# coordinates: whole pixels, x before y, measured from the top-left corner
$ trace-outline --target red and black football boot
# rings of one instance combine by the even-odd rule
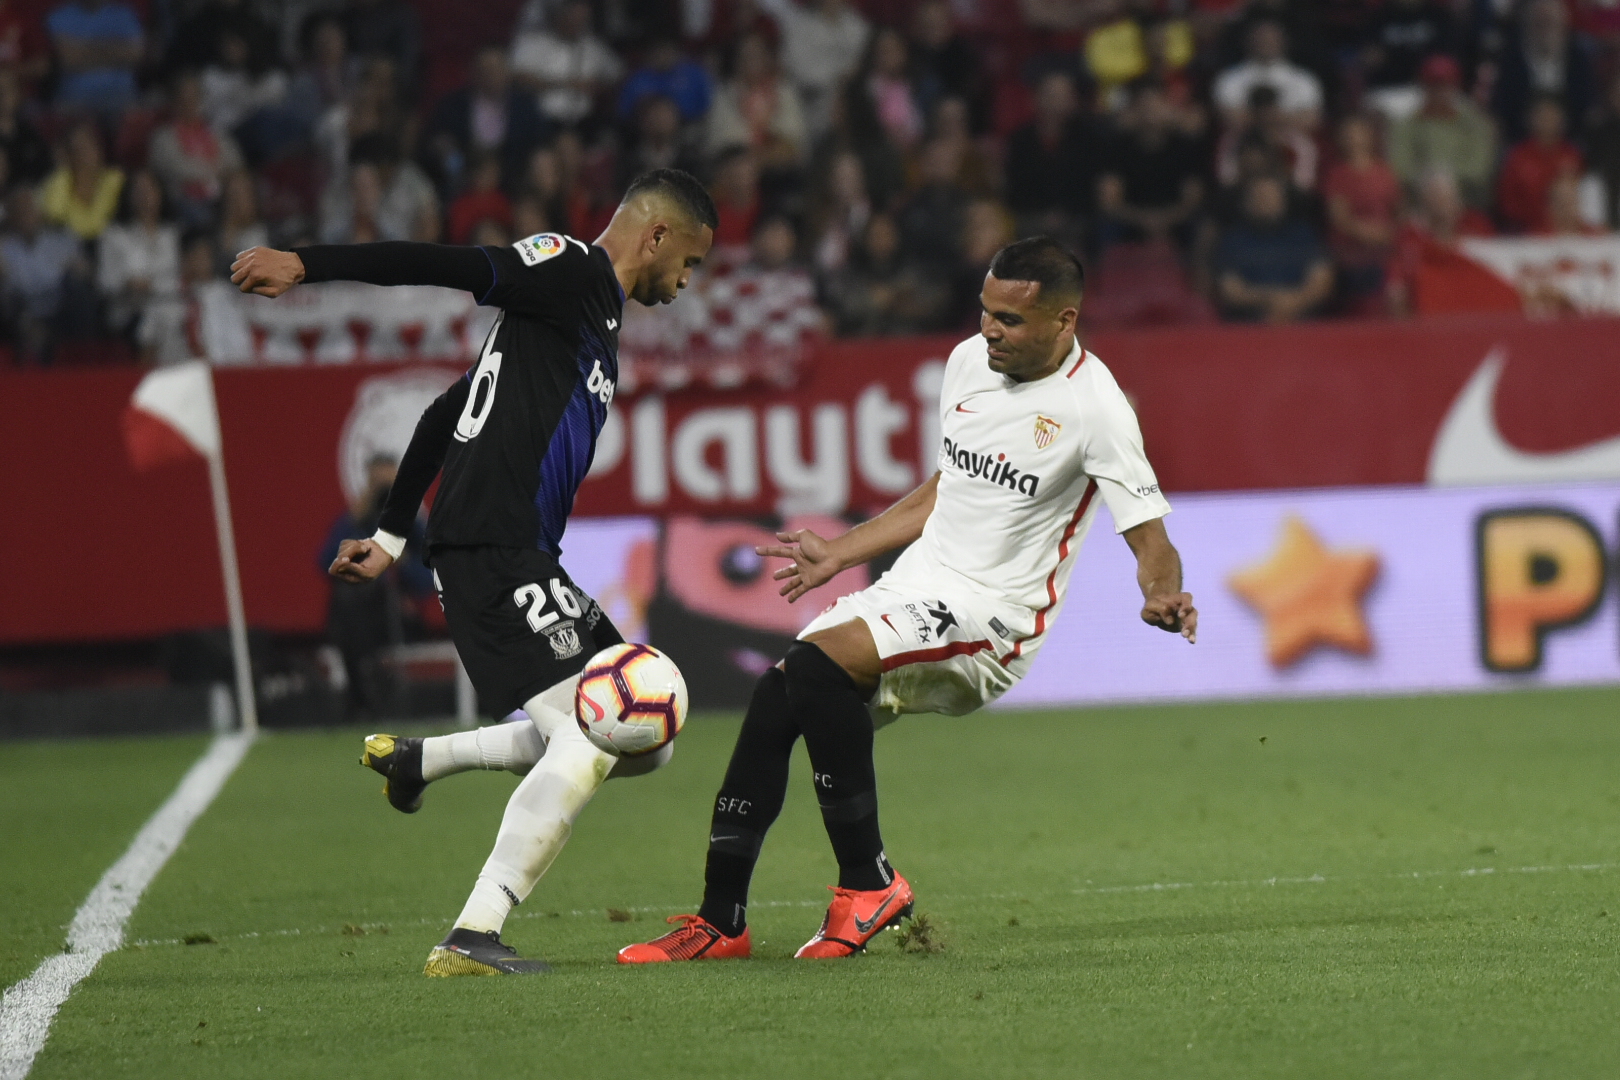
[[[843,958],[863,950],[868,942],[884,929],[898,925],[914,909],[914,896],[909,884],[897,871],[892,882],[886,889],[865,891],[831,887],[835,895],[818,932],[795,953],[795,958]]]
[[[735,937],[727,936],[709,922],[694,913],[670,916],[666,922],[681,924],[678,928],[650,942],[629,945],[619,951],[617,957],[620,964],[634,964],[707,959],[748,958],[752,948],[748,928]]]

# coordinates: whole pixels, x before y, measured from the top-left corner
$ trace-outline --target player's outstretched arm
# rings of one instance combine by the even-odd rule
[[[786,558],[794,562],[774,573],[773,579],[784,582],[779,592],[791,602],[829,580],[842,570],[857,565],[914,541],[920,536],[935,504],[939,477],[937,471],[929,480],[876,517],[829,541],[810,530],[777,533],[780,545],[761,545],[755,551],[762,556]]]
[[[393,241],[365,244],[311,246],[286,252],[258,246],[240,253],[233,264],[231,280],[241,291],[276,298],[297,284],[339,280],[351,280],[380,285],[432,285],[468,291],[481,298],[493,287],[496,275],[488,255],[480,248],[415,242]]]
[[[398,557],[412,528],[422,500],[441,468],[452,436],[455,423],[469,396],[471,382],[463,376],[425,409],[402,458],[378,523],[378,533],[369,539],[343,541],[328,573],[351,582],[371,580],[383,573]]]
[[[1155,518],[1125,531],[1123,536],[1138,560],[1138,579],[1144,598],[1141,619],[1150,625],[1182,635],[1191,643],[1196,642],[1197,614],[1191,594],[1182,590],[1182,569],[1179,554],[1169,540],[1162,519]]]

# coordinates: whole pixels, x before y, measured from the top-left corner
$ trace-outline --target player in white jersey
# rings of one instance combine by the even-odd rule
[[[939,472],[883,514],[830,541],[803,529],[758,552],[793,560],[775,575],[791,602],[848,567],[909,544],[890,571],[865,590],[841,598],[806,628],[783,662],[760,676],[713,812],[703,906],[668,935],[620,950],[621,963],[747,956],[746,893],[763,838],[783,805],[792,745],[803,735],[823,818],[840,866],[840,883],[819,931],[795,955],[806,958],[849,956],[912,910],[912,888],[887,862],[878,825],[871,705],[879,707],[879,722],[905,712],[968,713],[998,698],[1026,673],[1062,606],[1076,554],[1096,514],[1099,494],[1137,559],[1144,622],[1195,641],[1197,614],[1161,519],[1171,511],[1145,455],[1135,414],[1107,368],[1074,335],[1083,279],[1079,261],[1051,239],[1036,238],[1009,245],[994,258],[982,292],[981,334],[953,349],[942,386]]]

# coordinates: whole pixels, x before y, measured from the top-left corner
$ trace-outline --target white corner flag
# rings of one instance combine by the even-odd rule
[[[201,456],[208,466],[234,665],[238,714],[243,731],[256,732],[258,726],[237,557],[222,456],[222,443],[211,366],[201,360],[184,362],[148,373],[141,381],[122,417],[127,451],[138,472]]]

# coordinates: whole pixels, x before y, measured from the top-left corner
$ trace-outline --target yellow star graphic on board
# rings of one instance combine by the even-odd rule
[[[1265,619],[1267,656],[1273,667],[1284,668],[1298,661],[1318,646],[1331,645],[1358,655],[1369,655],[1373,648],[1372,638],[1361,610],[1361,599],[1380,571],[1379,555],[1369,550],[1329,551],[1305,522],[1293,515],[1285,519],[1279,543],[1265,560],[1234,573],[1228,580],[1229,588]]]

